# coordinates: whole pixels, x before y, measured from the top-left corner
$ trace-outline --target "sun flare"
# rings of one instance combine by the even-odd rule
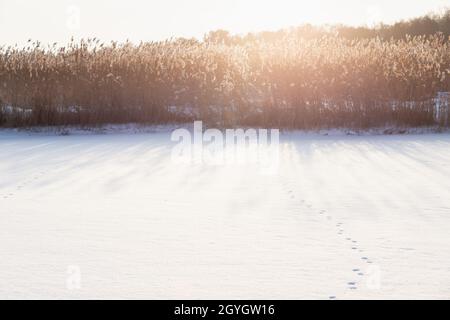
[[[413,7],[408,0],[375,0],[317,0],[313,1],[295,0],[169,0],[164,1],[122,0],[100,0],[96,1],[82,0],[44,0],[40,1],[20,0],[0,0],[0,28],[8,29],[8,33],[1,35],[3,43],[25,43],[29,38],[38,39],[44,42],[65,42],[73,36],[77,38],[97,37],[106,40],[122,41],[128,39],[135,41],[161,40],[172,37],[201,37],[211,30],[224,29],[236,34],[280,29],[307,23],[316,25],[325,24],[371,25],[381,22],[388,23],[421,15],[450,6],[450,0],[438,0],[416,1]],[[20,24],[14,19],[18,16],[22,17]]]

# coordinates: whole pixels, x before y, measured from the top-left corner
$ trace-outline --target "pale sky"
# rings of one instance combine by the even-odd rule
[[[225,29],[235,33],[244,33],[265,30],[277,30],[281,28],[300,25],[304,23],[321,24],[344,23],[350,25],[372,25],[380,21],[388,23],[423,15],[432,11],[437,11],[450,7],[450,0],[315,0],[309,1],[297,0],[114,0],[0,0],[0,44],[24,44],[29,38],[48,43],[56,42],[63,43],[67,42],[71,36],[80,37],[98,37],[105,41],[129,39],[135,41],[159,40],[179,36],[200,38],[210,30]]]

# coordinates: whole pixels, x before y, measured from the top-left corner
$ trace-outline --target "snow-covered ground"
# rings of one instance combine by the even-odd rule
[[[138,134],[72,135],[33,134],[4,131],[0,133],[0,298],[75,298],[280,299],[427,298],[450,299],[450,134],[371,136],[324,135],[293,133],[281,135],[279,171],[271,175],[264,174],[252,164],[237,165],[178,164],[171,160],[170,132],[162,130]]]

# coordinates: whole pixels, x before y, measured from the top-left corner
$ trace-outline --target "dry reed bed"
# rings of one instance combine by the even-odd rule
[[[275,41],[256,40],[241,44],[221,44],[178,39],[162,42],[134,44],[102,43],[95,39],[72,42],[63,48],[56,45],[44,47],[39,42],[29,43],[28,48],[0,47],[0,125],[8,126],[86,124],[137,122],[160,123],[198,119],[221,125],[251,125],[299,128],[334,127],[371,127],[389,124],[413,126],[433,124],[433,99],[439,91],[450,91],[450,49],[448,40],[441,35],[385,41],[380,39],[360,40],[348,40],[331,36],[307,40],[287,35]],[[190,112],[171,112],[171,105]]]

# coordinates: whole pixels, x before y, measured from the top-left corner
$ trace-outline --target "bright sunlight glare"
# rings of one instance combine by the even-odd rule
[[[413,6],[409,0],[317,0],[313,1],[295,0],[169,0],[162,1],[148,0],[43,0],[39,1],[27,0],[0,0],[0,43],[4,44],[25,43],[29,38],[46,42],[67,42],[73,35],[77,38],[97,37],[107,41],[112,40],[122,41],[128,39],[135,41],[161,40],[173,37],[200,37],[211,30],[224,29],[237,34],[267,30],[274,30],[309,23],[317,25],[322,24],[374,25],[380,22],[389,23],[422,15],[432,12],[437,12],[450,5],[450,0],[415,0]]]

